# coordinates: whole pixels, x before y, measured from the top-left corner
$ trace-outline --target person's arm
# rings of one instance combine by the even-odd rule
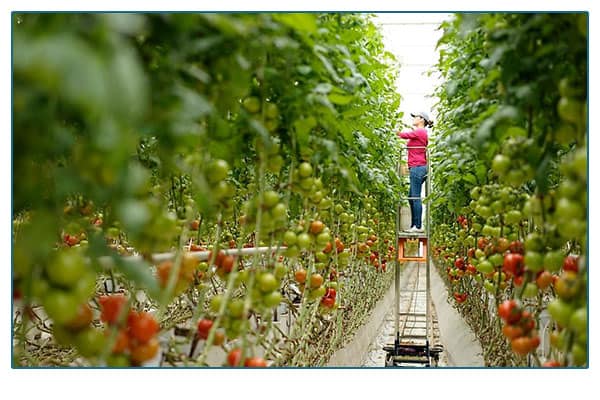
[[[413,139],[418,138],[418,135],[416,131],[406,131],[404,132],[397,132],[397,136],[400,138],[405,139]]]

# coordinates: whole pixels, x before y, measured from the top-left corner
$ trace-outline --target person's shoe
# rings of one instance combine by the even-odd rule
[[[414,226],[411,227],[411,228],[404,230],[404,232],[409,233],[422,233],[425,231],[421,228],[418,228]]]

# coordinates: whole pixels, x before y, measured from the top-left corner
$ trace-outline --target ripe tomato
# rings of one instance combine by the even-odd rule
[[[321,275],[317,273],[313,273],[310,278],[310,287],[313,288],[319,288],[323,283],[324,279]]]
[[[514,324],[520,320],[522,315],[521,308],[517,301],[513,299],[509,299],[500,304],[498,308],[498,315],[505,321],[510,324]]]
[[[553,281],[552,275],[549,271],[543,270],[537,274],[536,281],[537,286],[542,290],[548,287]]]
[[[217,264],[218,267],[222,269],[225,273],[230,273],[233,269],[235,261],[235,257],[231,255],[224,255],[220,261],[220,264]]]
[[[311,222],[310,227],[309,229],[311,233],[316,235],[322,232],[324,228],[324,224],[322,221],[316,220]]]
[[[522,254],[516,253],[507,253],[504,257],[503,268],[503,272],[510,273],[515,276],[519,276],[523,275],[524,271],[524,258]]]
[[[197,327],[198,331],[197,334],[199,339],[204,339],[204,340],[208,338],[209,332],[213,325],[213,321],[209,319],[200,319],[198,322]]]
[[[267,365],[266,360],[260,357],[250,357],[245,360],[244,365],[246,367],[267,367]]]
[[[302,269],[297,270],[294,275],[295,275],[295,280],[299,283],[303,284],[306,280],[307,272],[305,269],[301,268]]]
[[[509,246],[509,250],[511,253],[524,254],[524,250],[525,251],[523,243],[520,241],[512,241]]]
[[[327,308],[333,308],[335,304],[335,298],[326,296],[324,297],[323,297],[320,304]]]
[[[128,317],[127,321],[130,335],[141,343],[146,343],[154,337],[159,330],[159,325],[154,316],[146,312],[131,312]]]
[[[100,296],[99,301],[101,309],[101,314],[100,319],[104,322],[111,324],[117,323],[119,317],[121,313],[125,314],[123,310],[127,302],[127,298],[122,294],[114,294],[112,295],[108,295]]]
[[[242,350],[239,348],[234,348],[228,353],[227,358],[227,362],[229,366],[235,367],[240,365],[242,354]]]
[[[511,347],[513,351],[517,354],[521,355],[525,355],[529,353],[534,348],[531,338],[525,336],[521,336],[516,338],[511,341]]]
[[[464,258],[457,258],[454,263],[455,268],[464,269],[465,263],[465,262]]]
[[[126,351],[129,346],[129,337],[126,330],[124,329],[120,329],[117,333],[116,339],[112,349],[112,353],[122,353]],[[111,332],[107,329],[106,333],[107,337],[110,333]]]
[[[200,225],[200,221],[196,219],[197,220],[192,220],[190,224],[190,230],[195,231],[197,231],[198,230]]]
[[[159,349],[159,342],[157,338],[153,338],[145,343],[141,343],[137,344],[131,348],[131,352],[130,356],[132,364],[138,366],[147,361],[153,358],[157,353]]]
[[[172,261],[168,260],[161,262],[157,267],[157,276],[161,287],[166,287],[168,282],[169,278],[173,265]]]
[[[523,330],[520,326],[516,325],[508,324],[503,326],[502,331],[505,337],[509,339],[510,340],[523,336]]]
[[[571,271],[577,273],[578,271],[578,259],[580,259],[576,256],[568,256],[564,258],[563,266],[563,270],[566,271]]]
[[[555,360],[548,360],[542,364],[542,367],[561,367],[561,365],[559,361]]]

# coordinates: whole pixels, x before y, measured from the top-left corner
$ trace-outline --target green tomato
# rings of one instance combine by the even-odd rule
[[[86,301],[95,294],[96,284],[96,276],[93,272],[89,271],[75,284],[72,292],[73,294],[79,302],[84,302]]]
[[[492,161],[492,169],[495,174],[499,176],[504,176],[509,169],[511,165],[511,161],[509,157],[502,154],[497,154]]]
[[[280,303],[282,299],[282,294],[278,291],[273,291],[262,296],[263,303],[264,303],[266,307],[270,308],[275,307]]]
[[[234,318],[242,318],[244,313],[244,300],[240,299],[234,299],[229,303],[227,308],[231,317]]]
[[[269,209],[273,207],[277,204],[279,203],[280,197],[279,199],[279,195],[276,191],[270,190],[263,192],[263,204],[265,208]]]
[[[299,166],[298,169],[298,173],[301,178],[307,178],[313,175],[313,169],[310,163],[306,162],[302,162]],[[311,182],[310,186],[312,186],[312,179]]]
[[[577,343],[574,343],[572,348],[571,351],[573,363],[578,366],[582,366],[586,364],[587,364],[587,351],[586,347],[581,345]]]
[[[504,260],[504,256],[502,254],[498,253],[494,253],[488,257],[488,261],[495,267],[497,267],[503,265]]]
[[[289,230],[285,232],[283,236],[283,241],[287,246],[291,246],[295,245],[297,241],[297,237],[295,233],[293,231],[289,231]]]
[[[210,301],[210,307],[209,305],[210,310],[214,313],[218,313],[220,310],[221,305],[224,299],[223,300],[223,295],[218,294],[214,296],[213,296]]]
[[[106,337],[101,330],[93,328],[88,328],[78,333],[75,338],[75,344],[79,353],[85,357],[92,357],[96,356],[100,354],[104,348],[106,344]]]
[[[260,110],[261,103],[259,98],[254,96],[252,96],[244,99],[242,103],[244,108],[250,113],[254,114],[259,112]]]
[[[298,247],[302,250],[308,250],[310,246],[312,241],[310,236],[308,233],[305,232],[301,233],[297,236],[297,243]]]
[[[525,265],[527,269],[534,272],[538,272],[544,269],[544,258],[539,252],[531,251],[527,250],[525,254],[524,259]]]
[[[43,300],[43,305],[48,315],[56,324],[63,325],[74,319],[77,315],[79,310],[79,303],[74,295],[59,289],[49,289]]]
[[[523,218],[522,214],[520,211],[516,210],[509,210],[504,216],[504,221],[508,224],[517,224],[521,222]]]
[[[258,276],[258,286],[260,290],[264,293],[269,293],[273,291],[279,287],[279,283],[276,278],[273,274],[269,272],[265,272]]]
[[[572,330],[577,334],[584,333],[582,332],[587,332],[588,326],[587,307],[581,307],[574,311],[570,318],[568,327]]]
[[[553,319],[559,324],[564,327],[568,326],[572,315],[574,311],[573,306],[564,301],[560,299],[556,299],[548,304],[547,308],[548,312]]]
[[[230,168],[228,163],[224,160],[220,159],[216,159],[211,162],[208,166],[207,171],[207,176],[209,183],[214,184],[224,180],[227,176],[229,172]]]
[[[555,251],[550,251],[545,254],[543,264],[546,269],[551,272],[555,272],[559,271],[563,264],[565,256],[561,250],[557,250]]]
[[[274,273],[276,279],[280,280],[282,279],[287,275],[288,269],[286,265],[280,262],[279,262],[275,264]]]
[[[58,286],[69,288],[76,284],[87,272],[86,262],[81,253],[76,248],[64,251],[60,251],[54,261],[46,267],[46,273],[51,283]]]
[[[558,114],[560,118],[566,121],[574,123],[578,123],[582,118],[583,105],[582,102],[570,97],[561,97],[557,105]]]
[[[480,261],[476,267],[476,269],[480,272],[485,273],[489,273],[494,271],[494,267],[491,262],[485,259],[480,259]]]
[[[536,284],[532,282],[528,282],[525,286],[522,296],[524,298],[533,298],[537,296],[538,292],[538,288]]]

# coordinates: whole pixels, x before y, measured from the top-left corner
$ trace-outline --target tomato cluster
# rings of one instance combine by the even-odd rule
[[[160,327],[153,315],[147,312],[140,312],[129,309],[129,302],[125,294],[111,294],[98,297],[101,311],[100,320],[106,324],[105,336],[108,342],[112,344],[111,354],[106,361],[108,366],[121,367],[130,366],[139,366],[155,357],[159,350],[159,342],[157,337]]]
[[[498,314],[505,324],[502,329],[504,335],[511,343],[512,350],[517,354],[522,356],[534,351],[540,345],[540,337],[535,329],[536,323],[531,313],[523,308],[519,302],[513,299],[509,299],[500,304],[498,308]]]

